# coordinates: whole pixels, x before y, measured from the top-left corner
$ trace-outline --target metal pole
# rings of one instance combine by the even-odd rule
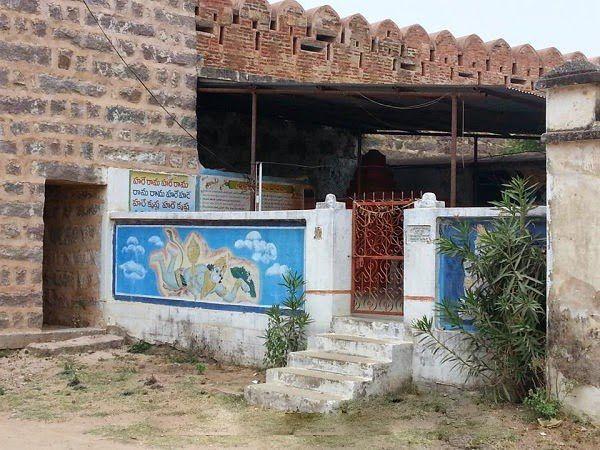
[[[451,143],[450,150],[451,156],[450,197],[450,207],[456,207],[457,188],[456,190],[457,176],[456,172],[457,168],[457,115],[457,95],[452,95],[451,100]]]
[[[251,163],[250,161],[251,169],[251,178],[254,184],[251,197],[251,206],[250,210],[256,210],[256,152],[257,118],[257,96],[256,92],[252,92],[252,102],[251,125]]]
[[[258,166],[258,188],[257,203],[258,211],[262,211],[263,188],[263,163],[259,161]]]
[[[361,187],[362,181],[362,140],[363,136],[362,133],[358,135],[357,142],[357,179],[356,194],[360,194],[362,186]]]
[[[474,137],[473,154],[473,206],[479,206],[478,197],[478,137],[476,136]]]

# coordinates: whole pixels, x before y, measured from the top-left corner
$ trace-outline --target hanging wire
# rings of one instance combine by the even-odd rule
[[[237,169],[230,163],[219,156],[213,151],[205,145],[199,142],[197,138],[184,127],[173,113],[171,113],[149,88],[132,67],[127,62],[114,44],[111,39],[105,31],[97,17],[89,5],[86,0],[80,0],[84,5],[109,44],[114,51],[129,71],[150,95],[156,103],[176,124],[180,128],[203,150],[213,156],[216,160],[235,172]]]
[[[435,104],[446,98],[450,94],[446,94],[438,98],[421,104],[405,106],[399,106],[386,104],[375,100],[361,93],[358,93],[361,97],[371,102],[380,106],[392,109],[401,110],[411,110],[423,108],[426,108]]]

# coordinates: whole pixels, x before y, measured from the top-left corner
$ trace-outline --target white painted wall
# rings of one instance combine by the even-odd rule
[[[408,334],[412,333],[411,323],[425,316],[435,319],[435,304],[440,301],[437,294],[437,285],[438,259],[435,241],[439,238],[439,224],[442,218],[490,218],[499,216],[499,211],[495,208],[430,208],[417,203],[414,209],[405,210],[404,223],[405,242],[404,277],[404,319]],[[413,360],[413,378],[415,382],[434,383],[461,386],[465,385],[465,376],[456,369],[452,370],[452,363],[441,364],[442,355],[434,355],[419,343],[417,338],[414,345]],[[460,349],[461,343],[457,332],[438,329],[436,332],[439,338],[450,347]],[[534,216],[544,216],[546,207],[540,207],[532,212]],[[425,227],[429,228],[429,239],[423,239]],[[473,386],[478,380],[470,380],[469,384]]]
[[[128,213],[128,170],[110,169],[107,198],[108,212],[105,217],[103,234],[102,291],[104,317],[107,324],[121,326],[134,337],[150,341],[188,346],[193,343],[201,346],[218,360],[247,365],[261,365],[264,357],[263,335],[267,325],[266,314],[214,310],[138,303],[115,300],[112,295],[113,221],[121,219],[150,220],[209,220],[250,220],[254,222],[262,220],[306,220],[305,257],[306,309],[313,321],[309,329],[310,335],[329,331],[333,317],[350,314],[351,264],[351,210],[329,208],[300,211],[169,213]]]

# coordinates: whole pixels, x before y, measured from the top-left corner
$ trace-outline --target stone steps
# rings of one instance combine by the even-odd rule
[[[355,397],[359,397],[365,388],[365,384],[370,381],[370,378],[321,371],[294,367],[268,369],[266,379],[267,383],[276,382],[297,388],[304,389],[308,389],[324,393],[338,395],[346,399],[350,399]]]
[[[123,345],[124,341],[124,337],[102,334],[98,335],[84,336],[62,341],[42,343],[35,343],[31,344],[26,347],[31,354],[39,356],[51,356],[61,354],[75,354],[117,348]]]
[[[337,410],[345,400],[343,397],[337,395],[324,393],[308,389],[302,389],[276,382],[265,383],[267,384],[250,385],[245,390],[245,397],[249,404],[260,404],[275,409],[292,412],[305,413],[328,413]]]
[[[286,411],[309,412],[333,412],[341,406],[342,402],[385,393],[396,389],[412,377],[412,354],[413,344],[404,340],[404,326],[401,320],[393,320],[349,317],[334,319],[332,326],[333,332],[310,336],[307,350],[293,353],[288,356],[288,367],[267,370],[266,384],[251,385],[246,388],[245,397],[249,403]]]

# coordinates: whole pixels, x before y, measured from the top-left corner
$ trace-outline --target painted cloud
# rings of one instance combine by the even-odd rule
[[[281,265],[278,263],[274,263],[273,265],[269,267],[266,271],[266,275],[269,276],[280,276],[284,275],[288,273],[290,269],[287,265]]]
[[[277,259],[277,247],[272,243],[263,240],[261,234],[257,231],[252,231],[247,234],[244,240],[237,240],[235,243],[235,248],[242,249],[247,249],[252,251],[252,260],[266,264],[267,264]]]
[[[152,244],[157,247],[164,247],[164,244],[162,240],[159,236],[155,235],[153,235],[148,239],[148,243]]]
[[[146,275],[147,271],[143,266],[132,260],[130,260],[120,265],[119,268],[123,271],[124,277],[131,280],[138,281],[144,279]]]
[[[122,252],[125,253],[131,253],[135,255],[136,256],[145,254],[145,250],[143,246],[139,245],[139,240],[135,237],[131,236],[127,239],[126,244],[126,246],[122,248]]]

